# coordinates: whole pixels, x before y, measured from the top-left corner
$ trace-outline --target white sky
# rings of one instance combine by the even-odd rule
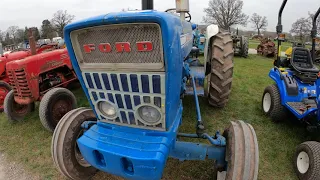
[[[53,14],[59,9],[66,10],[71,14],[75,15],[77,20],[83,19],[88,17],[119,11],[123,8],[137,9],[141,9],[141,0],[49,0],[0,0],[0,30],[5,31],[9,26],[16,25],[21,28],[35,26],[40,27],[43,19],[51,19]],[[267,30],[271,31],[275,31],[275,27],[277,22],[277,18],[278,10],[283,0],[243,0],[244,2],[243,12],[250,16],[255,12],[263,16],[267,16],[269,24]],[[308,16],[308,12],[315,12],[320,6],[320,0],[289,0],[283,14],[284,31],[289,31],[293,22],[298,18]],[[209,0],[190,0],[190,12],[193,18],[193,23],[201,23],[204,14],[203,9],[207,7]],[[166,9],[175,7],[175,0],[154,0],[154,6],[156,10],[163,11]],[[252,25],[249,23],[245,29],[252,29]]]

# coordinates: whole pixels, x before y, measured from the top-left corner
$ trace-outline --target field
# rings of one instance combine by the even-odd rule
[[[292,161],[294,152],[297,145],[307,139],[305,131],[298,123],[292,123],[293,120],[279,124],[275,124],[269,119],[263,115],[261,107],[261,98],[264,88],[273,83],[268,76],[268,72],[272,66],[272,59],[268,59],[253,55],[250,55],[247,59],[241,58],[235,58],[235,65],[232,92],[228,105],[223,109],[215,109],[208,106],[205,98],[200,98],[202,116],[210,133],[214,134],[215,130],[223,131],[228,125],[230,120],[243,120],[252,124],[256,131],[259,143],[260,155],[259,180],[271,180],[278,179],[289,180],[296,179],[293,169]],[[34,113],[27,117],[25,121],[14,124],[9,124],[4,115],[0,115],[0,151],[8,156],[9,160],[22,163],[26,170],[44,179],[60,179],[62,178],[54,167],[51,157],[50,149],[52,134],[47,132],[42,126],[39,120],[37,110]],[[200,162],[180,162],[176,160],[170,159],[166,167],[163,179],[187,180],[196,179],[200,180],[205,179],[212,179],[212,161]],[[183,124],[180,131],[193,133],[196,120],[195,109],[193,97],[185,97],[184,104]],[[78,98],[78,106],[88,106],[87,101],[80,89],[74,92]],[[94,179],[120,179],[103,173],[99,173]]]

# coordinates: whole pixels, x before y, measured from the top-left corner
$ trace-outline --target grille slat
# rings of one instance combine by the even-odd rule
[[[7,70],[9,78],[9,83],[13,89],[14,91],[14,95],[20,97],[32,97],[31,91],[29,87],[29,86],[24,69],[17,69],[15,70]]]
[[[99,110],[95,109],[99,116],[97,117],[102,117],[101,121],[106,121],[109,123],[113,123],[128,126],[133,126],[148,129],[165,130],[165,108],[160,104],[165,102],[165,91],[154,94],[153,91],[154,83],[166,82],[164,80],[165,77],[163,72],[163,74],[152,75],[143,73],[129,74],[131,73],[110,73],[92,72],[90,76],[93,76],[93,74],[99,74],[94,76],[101,78],[95,78],[92,83],[92,87],[99,87],[95,84],[103,84],[105,85],[101,85],[102,89],[98,88],[90,88],[88,82],[85,83],[92,97],[94,105],[100,101],[103,101],[107,99],[114,104],[117,108],[119,113],[117,118],[113,120],[103,119],[103,116]],[[162,117],[161,121],[157,122],[157,124],[147,124],[143,122],[137,117],[135,113],[137,109],[141,104],[146,104],[153,105],[161,109]],[[129,85],[131,82],[130,77],[134,75],[138,85],[140,81],[140,87],[138,93],[131,90],[135,89]],[[113,86],[115,82],[119,88],[115,88],[119,90],[108,90],[106,86]],[[129,92],[127,91],[120,91],[120,89],[124,90],[123,82],[127,82],[129,86],[128,87]],[[105,84],[104,76],[111,80],[113,75],[113,81],[108,81],[112,83]],[[148,80],[147,86],[142,88],[142,84],[146,81],[141,77]],[[155,76],[162,80],[160,81],[153,81]],[[159,84],[158,87],[164,86],[164,84]],[[148,89],[147,94],[143,89],[147,89]],[[85,71],[83,75],[87,74]],[[100,94],[106,94],[103,96]],[[120,77],[126,77],[126,81],[125,78]]]
[[[151,63],[163,63],[161,36],[160,26],[156,24],[126,24],[124,25],[110,25],[93,27],[77,31],[75,39],[79,42],[80,52],[84,63]],[[144,41],[152,42],[153,47],[153,51],[143,52],[139,51],[137,46],[137,42],[146,42]],[[109,43],[111,47],[111,52],[103,52],[98,48],[103,46],[102,43]],[[90,44],[95,44],[95,50],[93,50],[89,53],[85,51],[84,46]],[[118,52],[117,47],[127,47],[127,44],[130,48],[131,52]],[[122,42],[129,43],[122,46],[116,45]],[[123,50],[128,48],[119,48]]]

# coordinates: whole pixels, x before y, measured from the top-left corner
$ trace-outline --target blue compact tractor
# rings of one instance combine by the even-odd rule
[[[275,84],[267,87],[264,91],[262,102],[262,108],[265,114],[269,116],[275,122],[283,121],[283,120],[294,117],[306,125],[308,130],[312,132],[312,134],[318,134],[320,126],[320,111],[319,106],[320,85],[319,70],[313,63],[315,59],[315,40],[317,32],[316,20],[320,12],[320,7],[313,18],[313,26],[311,34],[313,39],[312,44],[312,51],[301,46],[293,47],[291,56],[285,58],[280,57],[281,49],[281,43],[285,38],[284,34],[282,34],[282,29],[281,18],[283,10],[288,0],[284,0],[280,9],[277,29],[278,37],[278,53],[277,58],[274,62],[275,67],[271,69],[269,75],[271,79],[275,81]],[[294,168],[300,180],[314,180],[320,178],[320,143],[315,141],[308,141],[299,145],[296,150]]]
[[[231,122],[230,126],[221,135],[218,130],[214,135],[207,134],[201,118],[198,96],[207,94],[210,106],[223,107],[227,103],[231,89],[233,69],[233,46],[230,32],[224,32],[215,25],[211,25],[207,27],[205,55],[205,64],[195,63],[197,59],[190,59],[189,55],[192,51],[193,37],[192,29],[197,26],[190,24],[189,2],[184,0],[176,0],[176,14],[152,10],[154,1],[142,0],[142,11],[133,11],[105,14],[68,25],[64,31],[67,48],[75,71],[92,108],[80,108],[70,111],[61,119],[54,132],[52,143],[52,154],[54,162],[60,172],[69,179],[90,179],[98,170],[128,179],[141,180],[156,180],[161,179],[166,162],[169,157],[181,160],[199,160],[214,159],[215,170],[222,171],[226,175],[226,179],[257,180],[259,157],[257,138],[252,126],[242,121]],[[179,132],[179,127],[182,123],[183,97],[189,94],[194,96],[197,117],[195,134],[188,134]],[[209,144],[196,143],[177,140],[179,137],[207,139]],[[208,88],[204,88],[205,76],[208,76]],[[205,89],[209,92],[204,93]]]
[[[198,26],[193,32],[193,46],[199,49],[199,52],[203,54],[204,52],[206,41],[205,35],[199,31]]]

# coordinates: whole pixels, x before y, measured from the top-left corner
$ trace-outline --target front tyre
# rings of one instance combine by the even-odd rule
[[[233,59],[234,55],[232,38],[229,32],[222,32],[220,31],[214,38],[211,44],[211,50],[208,51],[212,53],[211,56],[211,71],[208,78],[208,101],[211,106],[218,107],[223,107],[227,104],[231,90],[232,83],[233,69],[234,64],[233,63]]]
[[[76,98],[73,93],[69,90],[64,88],[54,88],[46,93],[43,97],[40,103],[39,110],[39,117],[42,124],[48,131],[53,132],[55,128],[60,120],[65,114],[73,109],[77,108],[77,102]]]
[[[83,122],[88,121],[96,121],[96,118],[92,110],[87,108],[79,108],[70,111],[62,117],[55,129],[54,132],[51,145],[51,151],[53,160],[56,166],[61,173],[66,177],[75,180],[80,180],[89,179],[95,175],[98,169],[96,169],[86,162],[82,156],[77,144],[77,139],[82,136],[84,130],[81,126]]]
[[[297,175],[300,180],[320,180],[320,156],[319,151],[320,153],[320,143],[318,142],[313,141],[309,141],[303,143],[298,146],[297,146],[294,159],[295,159],[294,164],[294,168]]]
[[[15,102],[14,97],[14,92],[12,89],[6,96],[4,100],[4,111],[6,115],[9,122],[13,123],[17,121],[22,121],[27,114],[28,114],[35,109],[35,105],[33,101],[32,103],[26,105],[22,105]]]
[[[236,122],[232,122],[228,129],[222,134],[226,139],[227,143],[226,150],[226,160],[228,164],[226,175],[226,180],[240,179],[251,180],[257,180],[258,176],[259,158],[259,152],[257,139],[256,134],[253,128],[250,124],[245,123],[242,121],[238,121]]]
[[[282,121],[287,118],[288,114],[287,110],[283,105],[282,107],[280,93],[278,88],[276,85],[272,85],[265,88],[262,99],[262,108],[265,115],[269,116],[272,120],[274,122],[278,122]]]
[[[4,100],[6,96],[9,92],[10,91],[12,90],[11,86],[7,83],[3,81],[0,81],[0,112],[3,112],[4,108]]]

